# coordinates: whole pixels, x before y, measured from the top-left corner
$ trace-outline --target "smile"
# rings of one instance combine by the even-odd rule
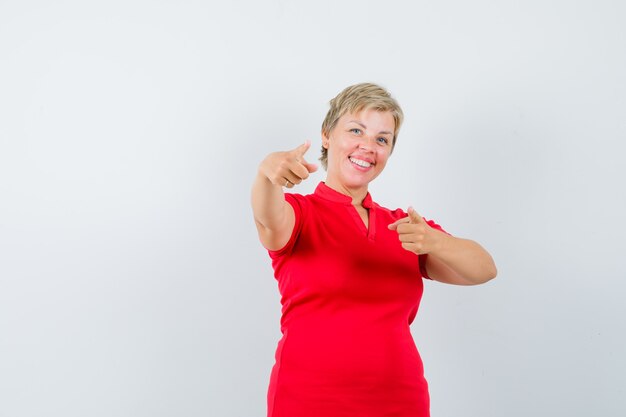
[[[351,157],[349,157],[349,159],[352,163],[364,168],[368,168],[372,166],[373,164],[369,162]]]

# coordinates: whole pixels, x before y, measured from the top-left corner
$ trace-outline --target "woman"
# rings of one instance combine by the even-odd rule
[[[327,177],[311,195],[284,193],[283,188],[292,188],[306,179],[318,168],[303,157],[311,145],[307,142],[290,151],[270,153],[261,163],[252,189],[252,207],[261,243],[269,252],[282,298],[281,339],[278,345],[268,393],[268,417],[275,417],[380,417],[385,416],[416,417],[429,415],[429,397],[421,360],[408,327],[416,316],[423,289],[422,277],[452,284],[471,285],[483,283],[495,277],[496,268],[490,255],[478,243],[448,235],[435,222],[425,220],[414,210],[389,210],[375,203],[368,192],[368,186],[383,170],[394,148],[403,115],[398,103],[380,86],[365,83],[348,87],[330,102],[330,108],[322,126],[322,164],[327,170]]]

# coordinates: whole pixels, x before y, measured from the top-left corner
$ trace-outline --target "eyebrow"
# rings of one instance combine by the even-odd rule
[[[367,128],[364,124],[359,121],[355,120],[350,120],[349,123],[355,123],[362,127],[363,129],[367,130]],[[392,135],[392,132],[386,131],[381,131],[377,134],[387,134]]]

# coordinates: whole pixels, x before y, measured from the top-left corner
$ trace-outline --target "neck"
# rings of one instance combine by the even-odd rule
[[[361,206],[363,201],[367,195],[368,191],[367,187],[357,188],[350,188],[338,183],[331,181],[327,178],[325,184],[330,188],[340,193],[352,198],[352,204],[356,206]]]

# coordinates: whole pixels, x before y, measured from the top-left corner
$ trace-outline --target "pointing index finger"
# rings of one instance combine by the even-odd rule
[[[419,224],[424,222],[424,220],[421,215],[418,214],[413,208],[414,207],[409,207],[408,210],[409,217],[412,224]]]
[[[298,158],[302,158],[306,152],[307,152],[311,145],[311,141],[307,140],[302,144],[300,145],[294,150]]]

